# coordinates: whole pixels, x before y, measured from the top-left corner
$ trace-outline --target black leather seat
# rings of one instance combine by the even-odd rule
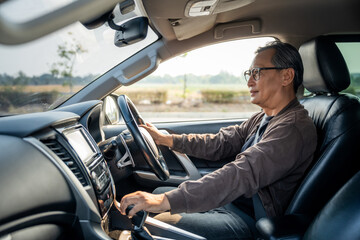
[[[360,168],[360,160],[355,156],[360,156],[360,148],[357,141],[360,137],[360,105],[359,98],[350,94],[343,94],[339,92],[347,88],[350,83],[350,75],[344,59],[341,53],[335,43],[330,37],[320,37],[301,46],[299,50],[303,60],[304,68],[304,87],[308,90],[313,93],[313,96],[307,97],[301,101],[316,125],[318,137],[318,144],[314,159],[314,164],[301,184],[287,210],[286,214],[305,214],[314,216],[324,205]]]
[[[360,239],[360,172],[359,172],[347,182],[325,206],[315,218],[310,225],[304,232],[303,240],[314,240],[345,239],[349,240],[356,239]],[[272,221],[268,219],[260,219],[257,225],[261,233],[269,239],[284,239],[288,240],[293,239],[301,239],[301,236],[289,235],[292,230],[299,229],[298,223],[302,221],[298,217],[297,221],[292,221],[296,218],[288,218],[290,215],[282,219],[282,227],[288,227],[276,232],[274,228],[278,222]]]
[[[319,37],[301,46],[299,50],[304,64],[304,87],[313,94],[300,101],[308,111],[316,126],[318,137],[318,143],[313,162],[293,198],[285,214],[286,216],[270,222],[276,224],[271,226],[273,235],[269,234],[269,230],[265,235],[272,239],[280,239],[293,235],[295,239],[300,238],[310,222],[330,199],[360,168],[360,147],[357,142],[360,137],[360,105],[359,98],[350,94],[338,93],[348,87],[350,83],[350,76],[344,59],[335,43],[331,37]],[[291,224],[295,224],[298,232],[293,234]],[[261,233],[265,229],[260,229]]]
[[[304,236],[303,240],[310,240],[315,239],[319,240],[338,239],[360,239],[360,171],[342,188],[320,212],[307,230]]]

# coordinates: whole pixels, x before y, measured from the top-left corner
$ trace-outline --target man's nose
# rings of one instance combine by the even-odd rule
[[[252,75],[251,75],[248,81],[247,80],[247,85],[248,87],[253,86],[257,83],[256,82]]]

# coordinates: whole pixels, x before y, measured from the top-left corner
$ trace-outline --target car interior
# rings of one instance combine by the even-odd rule
[[[123,91],[127,86],[139,84],[156,70],[159,66],[176,57],[196,49],[237,40],[271,37],[289,43],[298,48],[304,65],[304,80],[297,97],[308,112],[317,129],[318,142],[313,161],[305,173],[283,216],[256,218],[256,239],[360,239],[360,151],[357,140],[360,136],[360,83],[356,74],[360,74],[360,25],[360,2],[356,0],[272,0],[92,0],[60,1],[55,4],[55,8],[38,13],[29,20],[15,21],[12,17],[17,15],[21,6],[28,12],[26,6],[14,0],[0,1],[0,76],[6,76],[6,62],[11,60],[11,48],[30,49],[29,43],[43,39],[75,23],[85,31],[95,34],[87,43],[102,37],[95,31],[105,28],[104,35],[111,33],[110,49],[105,45],[98,49],[113,63],[107,66],[103,58],[93,58],[94,64],[87,67],[101,67],[102,73],[94,77],[79,90],[74,90],[67,99],[57,99],[50,109],[27,112],[2,112],[7,103],[5,94],[10,88],[0,80],[0,226],[0,240],[25,239],[206,239],[201,236],[154,219],[152,214],[143,211],[130,218],[119,213],[118,204],[124,195],[140,190],[150,192],[161,186],[177,186],[185,181],[196,180],[235,159],[225,158],[215,162],[210,162],[157,145],[145,129],[138,126],[147,122],[135,102]],[[217,133],[220,128],[245,122],[245,117],[196,120],[152,122],[163,134]],[[356,48],[350,49],[358,57],[350,62],[342,50],[345,45]],[[41,64],[36,56],[23,56],[36,64]],[[46,1],[34,0],[32,6],[48,5]],[[22,61],[19,57],[12,65]],[[353,86],[355,91],[346,91]],[[47,55],[46,45],[42,49]]]

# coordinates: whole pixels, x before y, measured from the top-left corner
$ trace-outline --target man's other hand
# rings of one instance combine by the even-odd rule
[[[165,194],[153,194],[145,192],[140,191],[136,191],[138,192],[131,193],[123,197],[120,203],[120,212],[124,215],[126,215],[126,208],[130,205],[134,205],[128,216],[131,217],[137,212],[142,210],[154,213],[159,213],[164,212],[170,210],[170,205],[168,200]]]

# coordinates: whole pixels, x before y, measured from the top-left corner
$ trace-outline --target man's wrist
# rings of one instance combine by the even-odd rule
[[[170,208],[170,203],[166,195],[167,194],[163,194],[163,198],[162,203],[163,209],[161,210],[166,211],[170,211],[171,207]]]
[[[173,146],[173,140],[172,135],[163,135],[161,138],[160,143],[158,144],[162,145],[172,148]]]

